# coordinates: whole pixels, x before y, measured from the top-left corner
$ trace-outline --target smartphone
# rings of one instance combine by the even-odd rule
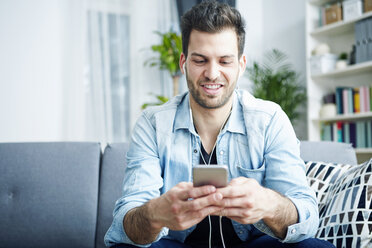
[[[226,165],[196,165],[193,169],[193,181],[194,187],[196,187],[206,185],[213,185],[218,188],[220,187],[224,187],[227,185],[228,181],[228,169]]]

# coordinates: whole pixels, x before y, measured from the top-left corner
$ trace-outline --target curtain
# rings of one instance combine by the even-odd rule
[[[86,131],[88,140],[97,140],[103,144],[113,142],[124,142],[129,140],[134,123],[141,113],[141,104],[153,101],[149,93],[171,96],[172,88],[171,78],[166,72],[160,71],[156,68],[151,68],[144,66],[144,62],[150,57],[154,56],[150,50],[151,46],[160,42],[160,37],[156,35],[154,31],[166,32],[170,30],[178,32],[179,28],[174,0],[108,0],[104,1],[94,0],[88,0],[87,20],[86,85]]]
[[[117,4],[111,0],[111,4],[105,5],[95,6],[87,11],[87,62],[89,87],[87,101],[87,136],[94,140],[98,140],[103,143],[110,142],[122,142],[128,140],[130,129],[130,44],[130,19],[129,14],[124,11],[118,11]]]

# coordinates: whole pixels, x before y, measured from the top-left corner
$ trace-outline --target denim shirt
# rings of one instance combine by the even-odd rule
[[[249,92],[235,89],[232,113],[227,123],[218,136],[216,148],[218,164],[228,165],[229,171],[229,180],[241,176],[255,179],[263,186],[276,191],[290,199],[296,206],[299,218],[298,223],[289,226],[285,237],[281,242],[297,242],[314,236],[318,226],[318,209],[314,191],[309,188],[306,180],[304,163],[300,157],[299,144],[289,120],[278,104],[254,98]],[[145,203],[151,199],[158,197],[166,192],[180,182],[192,182],[192,167],[199,163],[200,145],[201,139],[194,129],[189,102],[189,94],[185,93],[174,98],[164,105],[146,109],[136,123],[127,155],[127,163],[123,185],[122,197],[117,200],[113,214],[114,218],[111,226],[105,236],[105,244],[109,246],[118,243],[134,244],[127,235],[123,227],[123,218],[128,211]],[[276,237],[268,226],[261,220],[254,224],[241,224],[232,220],[233,226],[239,238],[244,241],[263,232],[271,236]],[[195,229],[196,225],[184,231],[174,231],[164,227],[156,239],[165,238],[175,239],[183,242],[190,233]],[[137,246],[148,248],[151,244]]]

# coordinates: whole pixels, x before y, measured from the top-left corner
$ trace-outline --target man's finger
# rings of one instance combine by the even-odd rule
[[[211,194],[215,192],[216,190],[216,188],[212,185],[204,185],[206,186],[197,187],[193,187],[189,192],[189,194],[190,198],[194,198],[194,199]]]
[[[223,198],[221,205],[226,208],[237,207],[246,209],[251,208],[254,206],[254,202],[250,199],[252,198],[244,197],[238,197],[234,198]]]
[[[232,186],[244,184],[247,180],[249,178],[243,177],[238,177],[233,179],[232,179],[229,184],[230,185]]]
[[[250,218],[252,214],[248,211],[242,208],[224,208],[219,211],[212,214],[216,215],[223,216],[231,218]]]
[[[190,200],[186,202],[182,203],[181,207],[181,211],[198,211],[203,209],[207,207],[213,206],[217,206],[221,204],[222,196],[221,194],[217,193],[213,194],[210,194],[210,195],[191,200]]]
[[[174,195],[175,193],[178,197],[177,198],[181,200],[188,200],[191,196],[189,194],[190,190],[194,187],[193,186],[191,182],[182,182],[178,184],[171,190],[174,190]]]
[[[227,187],[219,188],[218,188],[216,192],[220,193],[225,198],[229,198],[240,197],[244,196],[246,192],[245,192],[243,187],[241,186],[234,186],[228,185]]]

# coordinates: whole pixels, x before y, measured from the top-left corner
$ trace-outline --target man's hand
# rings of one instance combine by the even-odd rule
[[[238,222],[244,224],[252,224],[257,222],[262,219],[268,225],[275,235],[282,239],[286,236],[287,228],[290,225],[297,223],[298,219],[297,209],[289,199],[272,190],[262,187],[256,180],[243,177],[232,179],[227,187],[217,189],[217,193],[222,193],[223,199],[220,206],[225,208],[224,209],[213,214],[225,216]]]
[[[193,187],[192,183],[181,182],[177,185],[167,192],[159,197],[151,200],[142,206],[138,208],[133,209],[127,213],[124,219],[124,228],[129,238],[134,242],[138,244],[145,244],[153,242],[163,227],[167,227],[172,230],[184,230],[198,223],[207,216],[222,209],[222,207],[217,207],[222,199],[222,195],[216,192],[216,188],[212,186]]]

